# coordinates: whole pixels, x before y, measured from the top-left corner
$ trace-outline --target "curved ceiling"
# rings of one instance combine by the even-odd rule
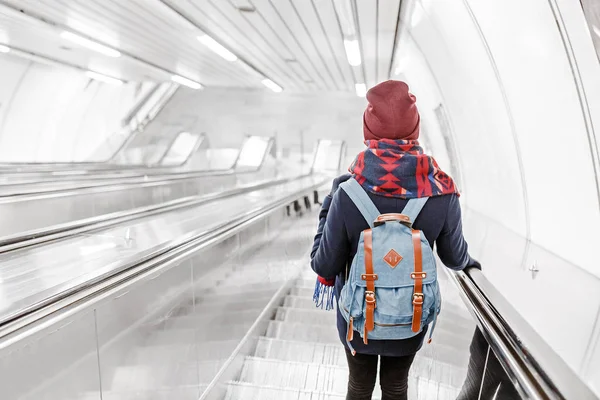
[[[82,69],[90,69],[124,80],[169,80],[174,73],[207,86],[234,87],[263,87],[261,81],[266,78],[289,91],[355,91],[357,83],[369,86],[388,78],[396,34],[400,0],[106,0],[100,1],[78,0],[0,0],[0,44],[23,51],[25,55],[36,55]],[[121,52],[120,58],[106,56],[65,40],[61,35],[65,30]],[[197,39],[206,33],[237,56],[236,62],[228,61],[212,51]],[[360,65],[350,66],[344,41],[355,43],[358,48]]]

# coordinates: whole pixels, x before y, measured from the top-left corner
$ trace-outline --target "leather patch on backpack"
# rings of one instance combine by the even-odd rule
[[[402,256],[397,253],[394,249],[391,249],[383,258],[385,262],[393,268],[395,268],[400,262],[403,258]]]

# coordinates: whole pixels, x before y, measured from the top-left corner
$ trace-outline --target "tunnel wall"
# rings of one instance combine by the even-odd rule
[[[398,35],[393,78],[407,80],[417,96],[431,149],[444,167],[453,171],[461,187],[467,237],[472,253],[483,262],[484,272],[518,310],[573,368],[598,386],[598,368],[590,365],[594,352],[598,353],[598,312],[600,305],[600,269],[594,244],[600,242],[597,147],[594,131],[600,129],[600,68],[580,5],[576,2],[549,0],[512,0],[491,2],[482,0],[424,1],[403,1],[402,16],[403,28]]]
[[[125,139],[123,134],[122,120],[132,108],[155,85],[151,83],[133,83],[116,86],[90,79],[81,71],[58,65],[51,65],[20,58],[8,53],[0,55],[0,136],[0,162],[42,162],[101,161],[109,158]]]

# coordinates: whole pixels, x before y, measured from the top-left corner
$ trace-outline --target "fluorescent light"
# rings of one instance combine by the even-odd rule
[[[356,83],[355,86],[356,95],[360,97],[365,97],[366,95],[366,85],[363,83]]]
[[[6,53],[10,52],[11,49],[8,46],[0,45],[0,53]]]
[[[96,42],[85,38],[68,31],[63,31],[60,36],[63,38],[95,51],[111,57],[120,57],[121,53],[116,50]]]
[[[200,42],[206,46],[214,52],[222,57],[228,61],[232,61],[232,62],[237,60],[237,56],[216,41],[211,37],[205,34],[206,35],[198,36],[197,38]]]
[[[340,23],[342,29],[342,33],[345,38],[354,38],[356,35],[355,20],[353,8],[352,3],[348,0],[334,0],[334,7]]]
[[[279,93],[283,91],[283,89],[278,85],[269,79],[264,79],[261,81],[263,85],[270,89],[274,92]]]
[[[344,40],[344,45],[348,61],[351,66],[358,66],[362,63],[358,40]]]
[[[194,89],[201,89],[202,85],[199,83],[189,79],[182,77],[178,75],[172,75],[171,80],[175,82],[191,88]]]
[[[122,85],[124,81],[111,77],[92,71],[86,71],[85,75],[95,80],[115,85]]]

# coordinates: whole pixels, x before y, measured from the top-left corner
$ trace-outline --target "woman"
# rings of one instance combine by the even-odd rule
[[[311,266],[319,276],[315,300],[323,302],[318,293],[331,293],[331,287],[335,285],[335,295],[338,299],[345,282],[346,267],[351,263],[357,249],[360,233],[370,227],[344,190],[338,190],[339,184],[353,176],[358,181],[381,213],[401,213],[410,198],[431,197],[412,226],[424,233],[431,247],[436,243],[438,254],[445,265],[454,270],[461,270],[468,266],[478,267],[478,263],[469,256],[462,232],[461,213],[457,190],[451,178],[439,169],[435,160],[424,154],[418,144],[420,117],[415,103],[417,99],[410,92],[406,83],[399,81],[386,81],[370,89],[366,97],[369,103],[363,117],[363,130],[367,149],[360,153],[350,169],[351,173],[335,179],[330,194],[325,197],[319,217],[319,225],[311,254]],[[421,348],[427,330],[426,326],[412,338],[401,340],[369,340],[366,346],[357,332],[350,344],[357,353],[353,356],[346,343],[347,324],[338,310],[337,317],[337,326],[340,338],[346,349],[349,372],[347,400],[371,399],[376,380],[378,362],[381,357],[380,378],[383,400],[407,399],[408,374],[416,352]],[[327,302],[330,307],[333,301],[330,297]]]

